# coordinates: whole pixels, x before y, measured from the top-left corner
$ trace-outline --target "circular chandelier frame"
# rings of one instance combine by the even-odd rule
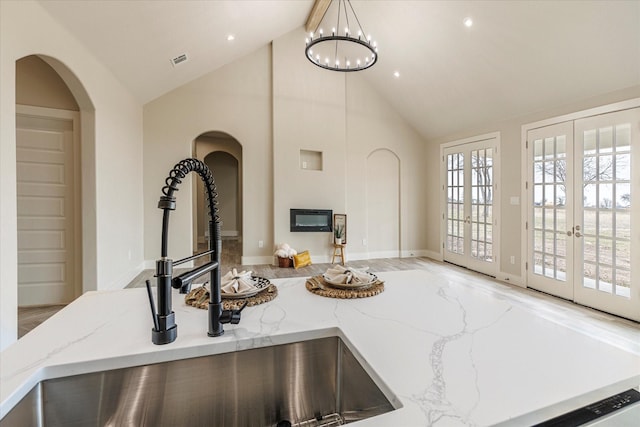
[[[377,61],[378,57],[376,50],[370,43],[359,38],[357,39],[352,37],[335,35],[329,36],[323,36],[321,35],[315,39],[311,39],[307,45],[305,51],[305,55],[310,62],[321,68],[334,71],[348,72],[359,71],[367,69],[374,65]],[[323,63],[317,58],[313,58],[312,47],[321,43],[340,42],[345,42],[356,43],[366,48],[370,51],[372,59],[358,65],[357,63],[353,66],[345,64],[345,66],[341,68],[338,64],[330,65],[332,64]]]
[[[321,68],[332,71],[348,72],[361,71],[371,67],[378,61],[378,50],[376,42],[371,40],[371,36],[363,37],[364,32],[350,0],[331,0],[337,4],[337,22],[330,35],[325,36],[322,29],[319,30],[318,34],[314,39],[314,32],[311,32],[306,40],[305,56],[313,64]],[[364,62],[359,59],[354,61],[347,58],[338,58],[340,47],[347,45],[364,47],[369,53],[364,58]],[[314,58],[313,47],[321,45],[326,46],[330,43],[335,43],[335,52],[331,61],[326,55],[324,63],[318,53]],[[350,21],[347,6],[348,5],[352,15],[352,20],[358,25],[357,37],[351,35],[352,33],[349,28]],[[346,20],[346,27],[343,33],[339,33],[341,27],[340,23],[341,17]],[[322,20],[316,28],[316,32],[322,23]],[[340,59],[344,60],[341,65]]]

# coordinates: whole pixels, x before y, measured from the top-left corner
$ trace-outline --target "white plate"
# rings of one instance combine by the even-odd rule
[[[371,273],[365,272],[369,277],[369,281],[365,282],[360,282],[360,281],[348,283],[341,283],[337,281],[333,281],[328,279],[324,273],[322,276],[323,280],[329,284],[334,287],[342,288],[351,289],[359,288],[369,286],[376,282],[378,280],[377,276]]]
[[[251,277],[254,282],[254,287],[246,291],[239,293],[225,293],[223,290],[221,293],[221,298],[232,299],[238,299],[251,297],[257,294],[266,289],[270,286],[270,281],[265,278],[254,276]]]

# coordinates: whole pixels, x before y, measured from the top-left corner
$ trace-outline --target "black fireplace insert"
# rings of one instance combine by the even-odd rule
[[[290,209],[290,232],[332,232],[332,210],[322,209]]]

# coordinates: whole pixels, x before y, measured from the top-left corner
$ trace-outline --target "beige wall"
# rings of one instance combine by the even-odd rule
[[[162,211],[156,207],[165,178],[175,163],[193,155],[193,141],[204,133],[214,131],[225,132],[242,145],[243,219],[243,250],[246,263],[260,262],[272,252],[271,248],[258,248],[257,240],[273,241],[272,220],[272,138],[271,115],[271,48],[266,46],[235,62],[210,73],[158,98],[144,106],[144,158],[145,256],[148,261],[152,261],[160,256],[161,225]],[[191,179],[194,174],[190,175],[176,194],[177,208],[171,215],[169,242],[169,256],[175,259],[190,255],[193,245],[193,227]]]
[[[202,133],[216,131],[227,133],[242,145],[243,214],[243,264],[271,262],[275,244],[285,242],[299,250],[310,249],[314,262],[327,261],[332,251],[330,233],[289,233],[289,208],[324,208],[348,215],[348,259],[375,257],[362,242],[367,237],[366,159],[375,150],[388,149],[399,159],[400,203],[399,213],[400,249],[403,255],[426,254],[427,224],[422,220],[426,210],[424,158],[426,154],[424,142],[360,76],[329,72],[315,67],[306,60],[299,45],[305,33],[300,28],[276,40],[273,44],[187,84],[145,105],[144,111],[145,167],[145,256],[149,262],[159,256],[161,211],[155,208],[164,179],[172,166],[181,159],[191,155],[191,142]],[[191,229],[195,228],[190,191],[177,194],[177,210],[172,213],[169,250],[172,258],[186,256],[193,245]],[[323,152],[323,171],[301,170],[300,165],[300,149]],[[260,240],[264,242],[264,248],[257,247]]]
[[[32,55],[21,59],[16,62],[16,103],[19,104],[59,109],[66,110],[79,111],[79,107],[73,95],[63,80],[53,69],[50,65],[37,56]]]
[[[81,116],[83,225],[83,290],[122,287],[139,272],[142,265],[142,143],[142,108],[122,86],[118,80],[77,40],[48,15],[36,1],[0,1],[0,4],[0,123],[0,168],[2,175],[0,182],[0,315],[0,350],[17,339],[17,267],[16,178],[15,122],[16,61],[31,54],[46,55],[47,61],[63,79],[78,102]]]
[[[269,246],[273,252],[274,244],[287,243],[298,251],[309,250],[314,261],[326,260],[330,254],[331,233],[313,232],[290,232],[290,208],[313,209],[331,209],[336,213],[346,213],[346,120],[345,74],[330,72],[311,65],[306,59],[299,42],[304,39],[304,33],[300,30],[290,33],[273,42],[273,90],[274,168],[274,222],[273,226],[275,239]],[[322,151],[322,170],[305,170],[300,168],[300,150]]]
[[[523,263],[520,237],[523,225],[521,219],[521,208],[525,195],[521,194],[522,184],[521,168],[522,144],[521,131],[523,125],[530,123],[640,96],[640,85],[630,88],[552,108],[533,114],[483,126],[478,128],[429,141],[426,167],[429,171],[429,182],[439,182],[439,144],[496,131],[501,132],[501,151],[500,155],[501,165],[501,198],[500,202],[501,216],[501,230],[499,278],[509,277],[510,281],[522,284],[521,267]],[[429,206],[426,220],[434,224],[438,222],[440,203],[439,186],[431,185],[427,188],[429,200]],[[430,251],[439,251],[440,241],[439,229],[435,227],[429,229],[427,246]],[[520,198],[520,205],[512,205],[510,199],[515,196]],[[510,256],[515,256],[515,264],[510,264]]]
[[[274,41],[274,185],[275,189],[274,222],[275,243],[288,243],[298,250],[310,250],[315,261],[327,261],[332,250],[330,233],[290,233],[289,228],[289,208],[319,208],[347,214],[347,259],[366,259],[400,251],[402,255],[424,255],[426,247],[426,225],[422,220],[425,209],[424,141],[367,83],[361,74],[331,72],[315,67],[307,61],[300,48],[300,42],[304,37],[302,30],[296,30]],[[391,236],[382,236],[376,248],[369,248],[369,230],[376,230],[374,225],[369,226],[370,214],[366,208],[388,203],[373,189],[367,188],[367,173],[375,173],[381,181],[398,179],[387,175],[397,173],[392,170],[367,171],[367,159],[373,151],[386,149],[399,159],[399,212],[393,218],[399,233],[399,240]],[[301,149],[323,152],[323,171],[301,170],[299,158]]]
[[[374,151],[383,149],[390,150],[399,160],[400,232],[400,251],[402,256],[422,256],[429,255],[427,238],[433,223],[424,220],[427,213],[427,192],[433,181],[429,181],[427,163],[427,147],[420,135],[399,116],[390,105],[386,103],[364,79],[357,75],[348,74],[347,79],[347,140],[347,203],[349,246],[348,254],[358,258],[367,258],[374,255],[369,251],[384,252],[379,256],[384,256],[385,248],[370,248],[362,243],[362,239],[371,240],[366,228],[374,228],[376,224],[369,224],[368,219],[367,205],[374,207],[376,202],[385,203],[376,192],[376,188],[367,188],[366,174],[375,172],[367,170],[367,160]],[[393,170],[380,170],[376,172],[384,177]],[[388,242],[387,249],[393,249]],[[389,180],[396,179],[390,175]]]

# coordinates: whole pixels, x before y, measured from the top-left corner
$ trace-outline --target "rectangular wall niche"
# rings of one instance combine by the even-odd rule
[[[319,171],[323,170],[323,153],[320,151],[302,150],[301,148],[300,153],[300,168],[304,170],[314,170]]]

